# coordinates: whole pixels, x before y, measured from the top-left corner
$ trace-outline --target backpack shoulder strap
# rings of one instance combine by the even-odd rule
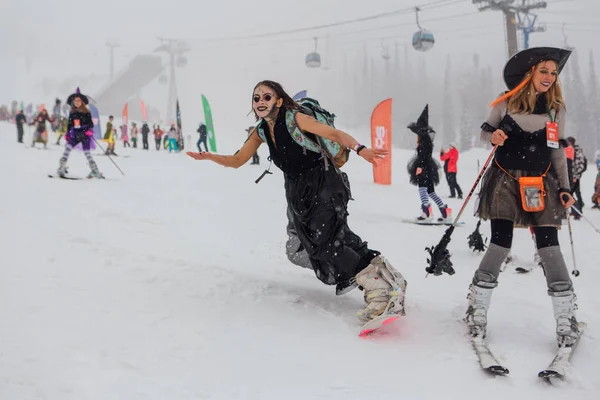
[[[264,119],[261,119],[256,126],[257,133],[260,139],[265,143],[267,142],[266,139],[265,132],[263,126]]]
[[[314,141],[304,134],[298,126],[295,119],[296,115],[299,111],[297,110],[287,110],[285,116],[286,126],[290,134],[295,142],[301,146],[311,151],[319,153],[321,152],[321,147]]]

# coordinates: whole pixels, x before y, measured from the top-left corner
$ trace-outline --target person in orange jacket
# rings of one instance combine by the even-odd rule
[[[462,191],[460,187],[457,182],[457,162],[459,157],[459,153],[454,142],[452,142],[447,152],[445,153],[443,147],[440,152],[440,160],[444,162],[444,170],[449,188],[451,193],[450,198],[455,198],[458,193],[458,199],[462,199],[463,197]]]

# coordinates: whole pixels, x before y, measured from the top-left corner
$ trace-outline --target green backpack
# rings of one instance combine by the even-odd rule
[[[287,110],[285,115],[286,125],[290,134],[296,143],[308,150],[318,153],[322,153],[334,162],[338,168],[342,167],[349,159],[350,149],[338,143],[315,134],[317,141],[313,140],[302,132],[298,127],[295,120],[295,115],[299,112],[313,117],[320,122],[335,128],[334,123],[335,115],[322,108],[317,100],[307,97],[296,101],[301,106],[301,110]],[[257,126],[257,132],[262,141],[266,142],[265,130],[262,127],[262,120]]]

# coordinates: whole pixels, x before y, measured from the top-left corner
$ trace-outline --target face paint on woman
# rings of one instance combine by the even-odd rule
[[[259,118],[263,118],[268,120],[272,120],[276,117],[279,110],[278,102],[275,94],[273,90],[265,86],[260,86],[255,89],[253,96],[253,109],[256,114]]]

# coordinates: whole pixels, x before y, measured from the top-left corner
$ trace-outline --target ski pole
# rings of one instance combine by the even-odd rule
[[[587,217],[583,215],[581,211],[574,206],[571,206],[571,208],[587,222],[591,225],[596,232],[600,233],[600,229],[597,228]]]
[[[579,271],[576,266],[576,262],[575,255],[573,239],[572,233],[572,229],[570,215],[570,210],[568,210],[567,213],[567,218],[569,234],[571,248],[573,264],[573,269],[572,274],[576,277],[580,275]]]
[[[472,187],[469,193],[463,203],[459,212],[453,222],[452,226],[456,226],[463,212],[471,198],[484,174],[497,149],[498,145],[495,145],[489,155]]]
[[[124,177],[125,176],[124,172],[121,170],[109,154],[107,153],[93,136],[91,136],[94,141],[99,148],[104,152],[115,166],[121,173]]]

